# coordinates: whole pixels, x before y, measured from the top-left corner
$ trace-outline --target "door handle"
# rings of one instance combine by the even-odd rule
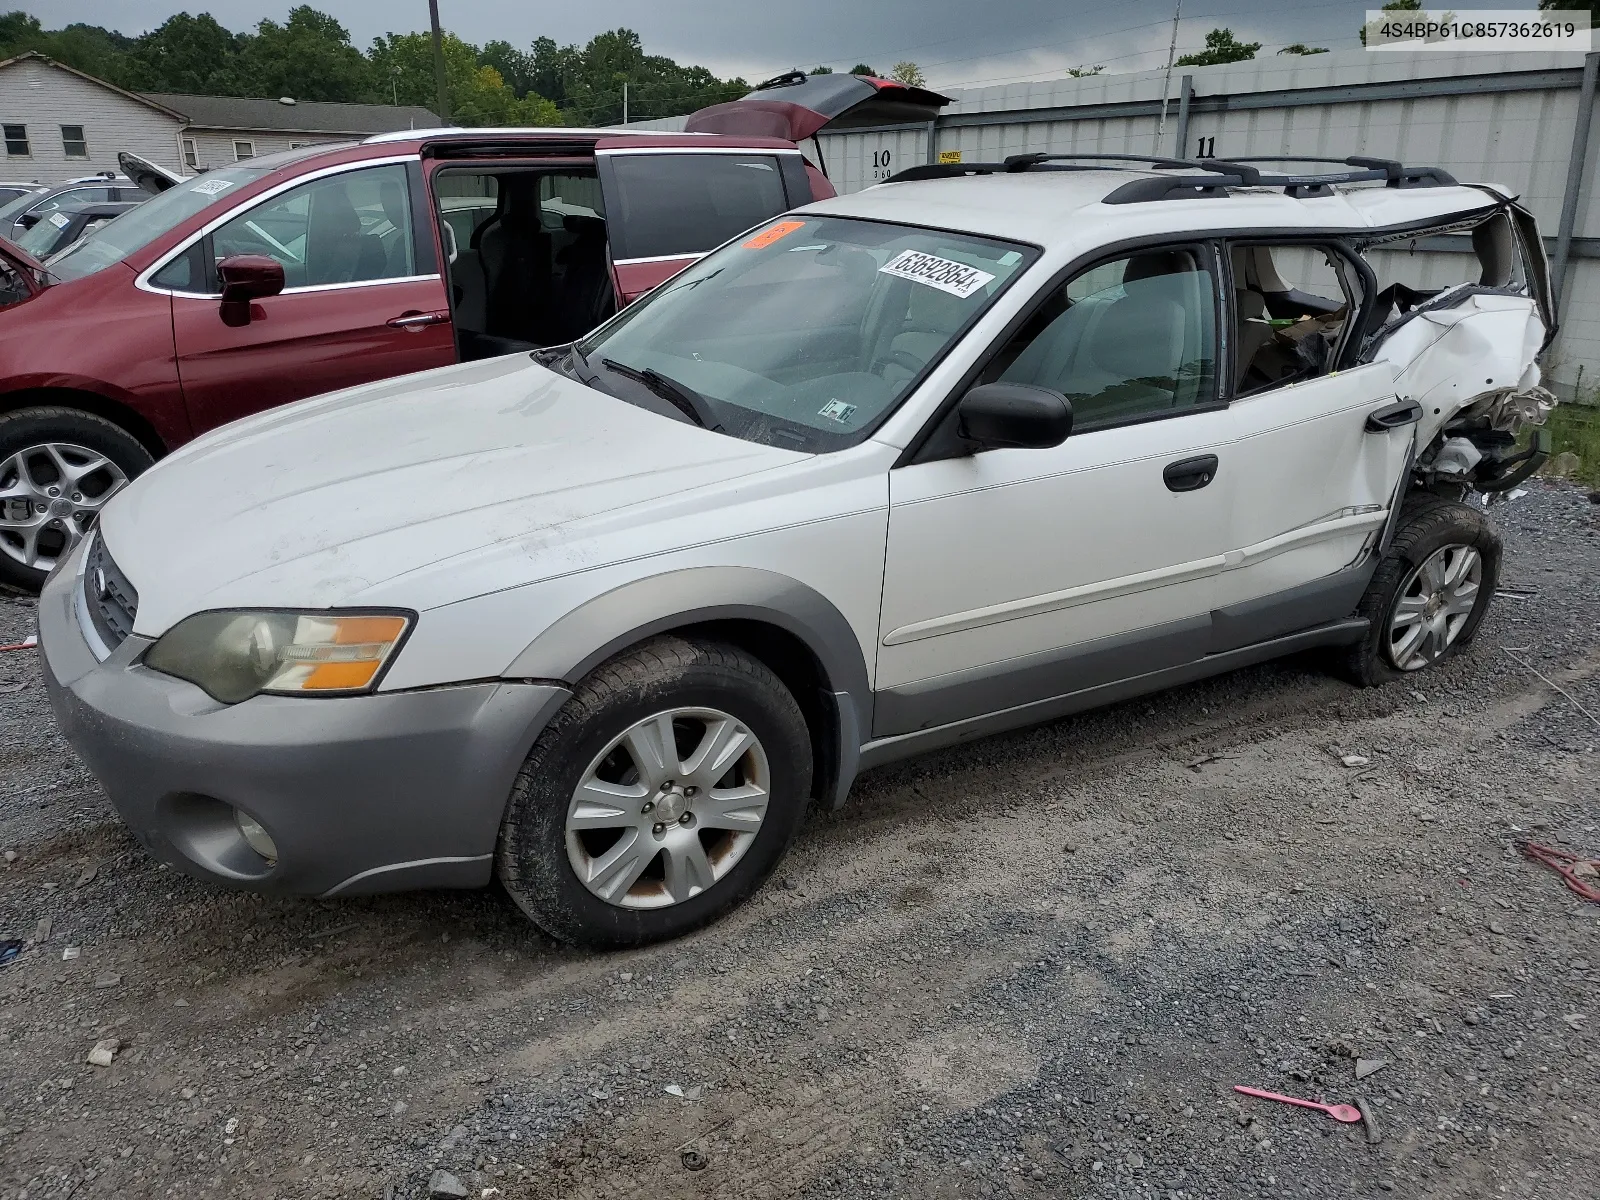
[[[1420,421],[1423,415],[1422,407],[1414,399],[1399,399],[1384,407],[1371,412],[1366,419],[1365,428],[1367,432],[1382,433]]]
[[[391,327],[412,330],[449,322],[451,318],[449,312],[443,311],[423,312],[412,310],[390,319],[385,323]]]
[[[1166,487],[1173,492],[1184,492],[1197,490],[1208,485],[1217,473],[1219,462],[1217,455],[1203,455],[1174,462],[1164,467],[1163,476]]]

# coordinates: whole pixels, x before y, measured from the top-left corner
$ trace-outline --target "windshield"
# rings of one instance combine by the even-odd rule
[[[200,211],[226,198],[242,185],[254,181],[266,168],[238,166],[208,172],[185,180],[141,203],[120,218],[96,229],[50,263],[50,276],[57,281],[76,279],[95,273],[139,250]]]
[[[43,218],[15,239],[15,245],[41,260],[47,256],[77,211],[69,208],[52,213]]]
[[[627,398],[675,384],[708,413],[703,423],[754,442],[812,451],[834,451],[863,440],[1038,253],[1031,247],[961,234],[849,218],[797,216],[783,219],[700,260],[578,345],[591,379]]]
[[[15,222],[47,189],[41,189],[29,191],[17,196],[0,208],[0,229]]]

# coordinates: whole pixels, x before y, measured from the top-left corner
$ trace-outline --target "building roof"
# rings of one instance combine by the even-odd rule
[[[0,62],[0,70],[28,60],[33,60],[74,76],[145,106],[158,110],[167,115],[181,119],[181,114],[163,104],[158,98],[134,93],[57,61],[40,52],[29,50]]]
[[[182,115],[193,127],[232,130],[250,130],[296,133],[371,134],[416,128],[431,128],[441,124],[436,114],[424,107],[309,101],[289,103],[275,99],[152,93],[144,93],[145,100]]]

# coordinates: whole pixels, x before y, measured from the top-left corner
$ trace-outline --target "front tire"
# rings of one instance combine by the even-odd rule
[[[497,875],[516,903],[540,927],[561,940],[601,947],[631,946],[678,936],[713,921],[748,897],[774,870],[801,825],[810,793],[812,755],[807,725],[796,701],[776,675],[756,658],[725,644],[663,636],[623,653],[590,674],[539,737],[514,783],[497,850]]]
[[[1502,552],[1501,538],[1482,510],[1424,493],[1408,499],[1390,548],[1379,565],[1356,612],[1371,621],[1367,635],[1345,653],[1344,672],[1360,686],[1373,686],[1406,677],[1450,658],[1473,641],[1496,587]]]
[[[38,591],[51,569],[89,532],[106,502],[155,461],[138,439],[112,422],[81,410],[45,405],[0,414],[0,582],[32,592]]]

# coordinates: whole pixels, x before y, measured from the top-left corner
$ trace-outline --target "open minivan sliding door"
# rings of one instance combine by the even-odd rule
[[[625,305],[668,278],[726,240],[810,199],[802,156],[792,147],[743,148],[736,145],[707,145],[704,138],[643,139],[633,136],[603,139],[596,144],[596,158],[604,202],[612,262],[620,298]]]

